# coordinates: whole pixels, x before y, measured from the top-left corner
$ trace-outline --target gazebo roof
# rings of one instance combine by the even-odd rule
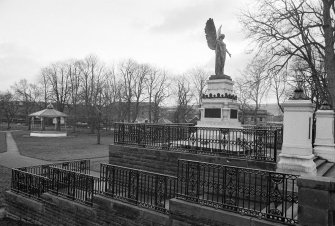
[[[30,117],[34,116],[43,117],[48,117],[52,118],[59,117],[67,117],[68,115],[62,112],[58,111],[54,109],[51,103],[46,107],[48,108],[31,114],[29,115]]]

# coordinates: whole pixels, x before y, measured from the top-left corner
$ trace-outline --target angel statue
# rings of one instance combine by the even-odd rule
[[[226,53],[228,53],[231,58],[231,55],[228,50],[227,51],[226,45],[223,41],[224,37],[225,39],[225,35],[221,33],[221,25],[216,33],[216,28],[214,22],[212,18],[210,18],[206,23],[205,32],[208,45],[210,49],[215,50],[216,57],[215,58],[215,76],[211,76],[210,79],[221,79],[226,78],[232,80],[229,76],[224,74],[224,69],[226,57]]]

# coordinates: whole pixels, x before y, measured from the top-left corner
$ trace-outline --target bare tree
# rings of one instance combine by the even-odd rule
[[[208,77],[210,74],[209,72],[200,67],[196,67],[192,69],[187,73],[192,81],[194,89],[196,93],[195,96],[197,103],[201,108],[202,96],[205,93],[206,89],[206,81]]]
[[[108,126],[110,126],[112,121],[115,119],[115,115],[119,116],[120,114],[119,110],[121,110],[117,102],[119,99],[122,92],[122,87],[119,85],[122,85],[118,79],[117,81],[114,65],[107,70],[109,71],[105,81],[103,85],[103,98],[106,106],[103,113],[106,122]],[[120,120],[120,116],[116,119]]]
[[[267,72],[266,67],[267,66],[265,60],[261,58],[254,58],[251,63],[248,64],[244,72],[240,81],[240,87],[246,96],[254,106],[254,115],[255,115],[254,119],[256,120],[256,116],[261,104],[263,99],[268,92],[270,87],[270,79]],[[254,122],[257,123],[257,121]]]
[[[160,106],[162,103],[167,97],[169,95],[167,91],[167,76],[166,71],[152,67],[151,68],[150,72],[148,75],[146,81],[146,89],[148,97],[149,107],[149,122],[157,122],[159,117],[159,112]]]
[[[238,97],[237,99],[239,103],[239,109],[242,114],[241,123],[244,124],[245,116],[246,112],[252,110],[252,108],[250,103],[249,92],[249,88],[247,84],[247,83],[243,77],[240,77],[235,80],[235,84],[234,88],[236,93]]]
[[[175,110],[174,117],[174,122],[180,123],[184,123],[192,110],[192,102],[193,96],[189,81],[187,80],[186,76],[183,76],[177,79],[176,80],[176,91],[175,89],[176,94],[177,102],[176,100],[177,105],[176,112]]]
[[[95,56],[91,56],[86,57],[83,61],[80,62],[80,70],[82,75],[81,78],[81,98],[83,102],[85,107],[86,115],[89,125],[91,129],[91,133],[94,133],[96,125],[96,107],[100,97],[100,92],[102,92],[101,88],[102,84],[105,80],[108,73],[104,64]]]
[[[138,116],[140,105],[140,104],[145,98],[143,94],[144,94],[145,84],[148,76],[151,70],[150,66],[146,64],[141,64],[136,66],[135,74],[133,86],[135,88],[133,88],[135,100],[135,108],[133,114],[133,121],[135,121]]]
[[[284,110],[282,106],[282,103],[289,97],[291,89],[294,86],[289,84],[289,77],[286,70],[284,71],[278,72],[271,76],[272,84],[272,88],[275,94],[277,104],[279,108],[282,113],[284,112]]]
[[[68,64],[64,62],[60,63],[56,63],[51,65],[47,71],[48,72],[46,76],[47,76],[50,91],[49,91],[51,95],[50,96],[51,100],[56,103],[56,107],[58,111],[63,112],[68,103],[70,95],[70,81],[71,65]],[[60,130],[60,118],[57,118],[56,126],[57,130]]]
[[[324,53],[325,61],[325,70],[327,77],[328,85],[328,89],[330,94],[329,99],[329,103],[331,103],[334,109],[335,107],[335,51],[334,47],[335,37],[335,31],[334,33],[335,27],[334,19],[335,13],[335,5],[334,0],[322,0],[323,6],[322,16],[323,20],[322,29],[323,27],[325,46],[325,55]]]
[[[124,95],[123,95],[127,105],[127,110],[126,108],[128,122],[132,121],[131,120],[132,104],[134,97],[134,81],[135,81],[137,66],[139,65],[133,60],[129,59],[120,63],[119,67],[121,78],[122,76],[124,91]]]
[[[285,70],[299,61],[299,64],[308,69],[304,71],[305,82],[309,81],[313,84],[312,95],[317,100],[328,100],[332,103],[332,98],[335,94],[335,75],[334,42],[334,1],[330,1],[326,0],[322,1],[302,0],[295,1],[285,0],[263,0],[258,2],[258,9],[252,12],[248,11],[244,12],[241,18],[242,23],[248,36],[257,43],[256,50],[261,53],[270,53],[271,57],[268,60],[271,69],[278,75],[278,71]],[[327,76],[323,76],[326,70]],[[314,90],[320,90],[316,94]]]
[[[49,67],[45,67],[41,69],[41,74],[39,82],[40,87],[44,91],[42,92],[44,105],[43,108],[47,108],[48,101],[50,93],[49,92],[49,83],[48,76],[50,72],[50,68]]]
[[[28,131],[29,129],[30,131],[31,127],[30,121],[28,115],[33,112],[32,111],[36,105],[36,101],[37,101],[41,93],[37,86],[38,85],[28,83],[27,79],[23,79],[18,82],[17,82],[11,87],[14,92],[14,94],[16,97],[16,99],[22,103],[24,114],[26,118],[26,123],[28,126]]]
[[[155,86],[152,95],[153,93],[153,110],[152,108],[153,114],[153,122],[158,122],[160,113],[160,107],[163,103],[171,94],[171,90],[167,88],[170,86],[170,83],[167,76],[167,72],[164,70],[160,70],[158,76],[157,85]]]
[[[13,94],[9,92],[2,94],[0,94],[0,105],[1,113],[6,119],[7,125],[7,129],[10,129],[10,125],[17,114],[18,110],[19,110],[19,106],[18,102],[15,98]]]
[[[73,131],[74,133],[76,130],[77,117],[78,113],[77,110],[78,104],[80,101],[80,97],[81,79],[81,75],[82,77],[80,63],[79,61],[71,61],[68,66],[69,68],[69,78],[70,82],[69,93],[70,104],[69,105],[70,112],[72,113],[73,119],[72,125]]]

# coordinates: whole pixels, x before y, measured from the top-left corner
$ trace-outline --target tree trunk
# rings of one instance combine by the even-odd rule
[[[331,7],[334,3],[334,1],[326,0],[322,0],[323,2],[323,19],[324,23],[323,25],[325,44],[325,69],[327,76],[328,88],[330,96],[328,97],[329,105],[330,103],[334,110],[335,108],[335,63],[334,44],[334,40],[332,24],[331,13],[330,14]]]

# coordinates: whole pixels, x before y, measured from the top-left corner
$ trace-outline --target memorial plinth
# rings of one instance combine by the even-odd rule
[[[284,110],[284,129],[282,151],[279,155],[280,160],[277,165],[277,171],[285,173],[295,174],[302,175],[316,175],[316,166],[313,160],[314,157],[312,145],[312,134],[313,114],[315,106],[310,100],[302,99],[291,99],[283,104]]]
[[[316,135],[314,145],[314,153],[318,156],[331,162],[335,162],[335,154],[334,133],[334,111],[329,109],[330,110],[326,110],[320,109],[315,113],[316,121]]]
[[[239,106],[237,102],[237,97],[233,93],[233,87],[234,83],[229,76],[220,77],[216,76],[211,76],[207,82],[208,89],[206,94],[204,94],[202,98],[202,102],[200,110],[201,116],[201,120],[198,122],[198,126],[209,127],[220,127],[231,128],[242,127],[238,119],[238,110]]]

